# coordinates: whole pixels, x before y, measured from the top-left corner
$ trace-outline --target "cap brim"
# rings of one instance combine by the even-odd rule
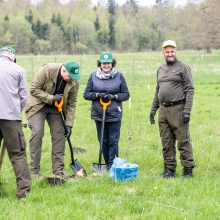
[[[176,48],[176,46],[172,45],[166,45],[164,46],[163,47],[163,48],[170,47]]]
[[[107,59],[103,60],[100,60],[101,63],[112,63],[114,61],[111,59]]]
[[[71,74],[69,75],[72,80],[80,80],[80,74]]]

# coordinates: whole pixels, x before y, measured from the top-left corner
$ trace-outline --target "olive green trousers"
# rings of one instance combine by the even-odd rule
[[[160,133],[163,149],[162,148],[164,162],[164,166],[169,169],[175,171],[177,165],[176,158],[176,140],[177,142],[177,147],[179,151],[180,155],[180,159],[182,166],[187,167],[195,167],[193,156],[193,152],[192,147],[190,140],[189,127],[189,123],[184,124],[181,120],[181,116],[184,108],[184,104],[168,107],[160,106],[159,111],[159,116],[158,121]]]
[[[16,194],[18,198],[26,197],[25,196],[26,192],[29,192],[31,188],[31,182],[30,173],[27,161],[26,152],[26,144],[24,134],[22,130],[21,123],[21,121],[0,120],[0,147],[1,145],[2,139],[4,139],[4,144],[7,150],[10,162],[11,162],[16,178],[17,189]]]
[[[65,141],[64,128],[62,122],[60,113],[54,108],[45,106],[39,111],[29,118],[28,123],[29,128],[30,126],[31,132],[31,136],[29,140],[30,153],[31,161],[30,168],[31,174],[40,175],[40,167],[42,147],[42,142],[44,135],[45,120],[47,122],[50,128],[51,140],[48,144],[45,139],[44,142],[43,147],[46,152],[52,143],[52,150],[51,154],[52,158],[52,170],[54,174],[58,174],[63,172],[64,166]]]

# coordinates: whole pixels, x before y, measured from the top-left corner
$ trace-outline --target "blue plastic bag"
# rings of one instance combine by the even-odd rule
[[[117,181],[126,181],[135,179],[138,175],[138,166],[139,165],[135,164],[126,163],[126,161],[120,158],[116,157],[114,160],[112,167],[111,165],[110,174],[110,178],[111,178]]]

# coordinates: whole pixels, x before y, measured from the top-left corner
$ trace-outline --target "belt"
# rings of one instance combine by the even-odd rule
[[[166,102],[160,104],[165,107],[177,106],[175,105],[185,104],[185,99],[184,99],[182,100],[181,100],[173,102]]]

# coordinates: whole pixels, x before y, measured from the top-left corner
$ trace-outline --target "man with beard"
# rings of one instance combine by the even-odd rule
[[[176,54],[177,50],[176,41],[168,40],[163,43],[162,49],[166,63],[160,66],[157,72],[157,83],[155,95],[151,108],[150,119],[150,124],[155,124],[154,117],[158,108],[159,108],[159,114],[158,121],[161,140],[163,148],[164,170],[162,174],[163,178],[175,177],[176,173],[176,153],[175,142],[178,141],[178,149],[180,153],[180,158],[183,169],[183,177],[187,178],[192,176],[194,165],[193,153],[192,146],[190,142],[189,129],[190,113],[191,113],[194,91],[191,71],[189,67],[178,60],[177,61]]]

